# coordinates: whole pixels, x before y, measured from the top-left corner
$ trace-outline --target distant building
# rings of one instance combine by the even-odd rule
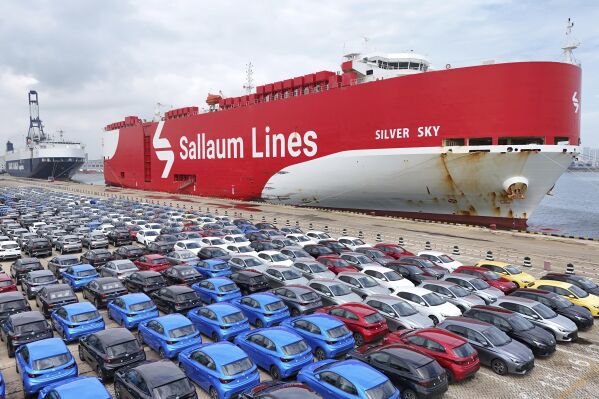
[[[578,157],[578,159],[573,162],[570,168],[579,170],[590,169],[599,169],[599,148],[583,147],[581,153]]]

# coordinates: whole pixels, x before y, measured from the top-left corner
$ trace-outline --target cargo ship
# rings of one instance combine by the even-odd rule
[[[39,116],[39,108],[38,93],[34,91],[29,91],[30,125],[26,139],[25,148],[15,149],[13,143],[7,141],[5,159],[5,170],[10,176],[55,180],[69,180],[86,160],[85,150],[81,143],[65,141],[62,137],[62,132],[59,132],[59,138],[53,139],[44,132],[42,122]]]
[[[346,55],[339,72],[321,71],[258,86],[251,93],[237,97],[207,96],[208,109],[202,112],[195,106],[173,109],[152,121],[145,121],[134,115],[107,125],[103,132],[104,173],[107,184],[122,187],[243,200],[258,200],[290,205],[352,210],[371,213],[521,229],[536,207],[577,155],[580,143],[581,71],[572,54],[575,44],[563,46],[564,62],[505,62],[434,70],[427,58],[412,51],[394,54],[368,54],[354,53]]]

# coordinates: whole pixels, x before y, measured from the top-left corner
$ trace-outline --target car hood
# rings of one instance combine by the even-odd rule
[[[504,293],[500,290],[496,288],[492,287],[490,287],[482,290],[478,290],[477,292],[494,298],[498,298],[504,296]]]
[[[559,309],[559,313],[563,315],[577,316],[580,317],[587,319],[592,319],[593,317],[590,311],[587,309],[577,305],[575,305],[565,308]]]
[[[342,296],[337,296],[333,297],[334,301],[335,301],[340,304],[343,304],[355,302],[359,303],[363,301],[362,300],[358,295],[354,293],[350,293],[350,294]]]
[[[389,293],[389,289],[385,287],[379,286],[376,286],[368,288],[363,288],[362,290],[369,295],[377,295],[375,294],[388,295]]]
[[[535,325],[534,328],[529,330],[523,331],[515,331],[511,334],[518,339],[524,341],[529,342],[533,340],[539,341],[548,345],[555,345],[556,343],[555,339],[551,333],[544,329]]]
[[[575,323],[569,319],[564,316],[558,314],[557,317],[549,319],[545,319],[540,322],[546,325],[553,325],[570,332],[571,331],[576,331],[577,327]]]
[[[454,305],[448,302],[445,303],[441,305],[432,307],[435,311],[439,311],[442,314],[447,317],[454,316],[461,316],[461,311]]]
[[[473,294],[469,294],[471,295],[457,299],[464,301],[472,306],[479,305],[486,305],[485,301],[478,296]]]
[[[416,314],[408,316],[403,316],[398,319],[405,323],[407,328],[423,328],[434,327],[434,324],[431,319],[417,312]]]
[[[503,346],[495,347],[496,351],[503,353],[513,360],[516,359],[522,362],[527,362],[533,360],[534,356],[532,352],[528,347],[521,343],[513,339],[511,342]]]

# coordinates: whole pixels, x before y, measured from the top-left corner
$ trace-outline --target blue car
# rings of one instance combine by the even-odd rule
[[[341,356],[354,349],[355,343],[352,333],[343,322],[336,318],[327,314],[312,314],[291,318],[283,321],[281,325],[292,329],[302,336],[311,347],[317,360],[321,360],[333,358]]]
[[[245,351],[258,366],[268,371],[274,380],[278,380],[283,378],[287,378],[298,372],[301,368],[313,362],[312,350],[302,337],[292,330],[284,327],[272,327],[268,328],[258,329],[239,334],[234,340],[235,344]]]
[[[153,301],[145,293],[133,293],[120,296],[116,298],[107,305],[107,312],[108,318],[129,329],[136,328],[140,322],[149,320],[158,317],[159,313],[157,308]]]
[[[260,376],[256,366],[244,351],[230,342],[221,342],[217,343],[207,344],[185,350],[180,353],[178,358],[180,366],[188,377],[205,391],[214,399],[228,399],[237,395],[244,390],[252,388],[260,383]]]
[[[232,301],[231,302],[240,308],[247,317],[250,322],[258,328],[273,326],[290,317],[290,313],[288,308],[282,300],[277,296],[271,293],[254,293]]]
[[[193,267],[205,278],[226,277],[232,274],[232,271],[227,261],[220,259],[208,259],[206,260],[199,260]]]
[[[5,398],[6,386],[2,373],[0,371],[0,399],[4,399]]]
[[[192,285],[191,288],[198,293],[202,302],[209,304],[220,302],[227,302],[241,297],[241,292],[238,286],[230,279],[223,277],[218,277],[216,278],[210,278],[199,282]]]
[[[22,380],[24,393],[26,397],[32,396],[45,386],[69,378],[78,376],[78,369],[74,358],[65,344],[60,338],[49,338],[21,346],[15,351],[16,365],[16,369]]]
[[[65,305],[52,312],[50,318],[52,324],[54,328],[62,337],[67,343],[75,340],[82,336],[90,334],[105,329],[105,323],[101,315],[93,304],[89,302],[81,302]]]
[[[400,394],[398,390],[385,375],[372,367],[358,360],[349,360],[337,361],[329,359],[317,362],[304,368],[298,373],[297,380],[304,383],[327,399],[353,399],[358,398],[369,399],[373,398],[386,399],[398,399]]]
[[[38,399],[112,399],[112,397],[98,378],[92,377],[81,376],[77,377],[71,378],[46,386],[39,391]]]
[[[159,357],[172,359],[176,357],[180,351],[202,343],[200,334],[188,318],[179,314],[170,314],[139,323],[138,328],[138,338],[141,344],[146,344],[161,355]]]
[[[247,318],[239,308],[228,303],[218,303],[194,309],[187,313],[187,316],[201,333],[210,338],[215,342],[226,340],[232,340],[237,334],[250,330],[249,322]]]
[[[70,285],[74,290],[78,290],[89,283],[91,281],[99,277],[99,275],[94,266],[88,264],[72,265],[62,271],[63,282]]]

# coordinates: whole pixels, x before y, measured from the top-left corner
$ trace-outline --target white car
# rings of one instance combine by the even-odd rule
[[[48,225],[44,222],[34,222],[29,228],[29,232],[34,233],[36,233],[39,228]]]
[[[448,317],[456,317],[461,315],[461,312],[458,307],[448,302],[441,296],[429,290],[419,287],[412,288],[403,288],[395,295],[409,302],[418,311],[425,316],[430,318],[435,325],[443,321]]]
[[[265,261],[257,257],[247,255],[243,254],[244,255],[233,255],[229,261],[229,263],[234,270],[252,269],[256,267],[261,267],[266,265]]]
[[[205,237],[198,241],[199,242],[201,246],[206,247],[210,246],[214,247],[218,247],[226,250],[228,245],[230,245],[226,241],[219,237]]]
[[[21,257],[21,250],[18,243],[15,241],[0,241],[0,260],[12,259]]]
[[[224,239],[227,243],[232,244],[238,246],[248,246],[250,245],[250,241],[248,240],[244,234],[230,234],[232,235],[228,235],[224,236]]]
[[[263,260],[269,265],[292,266],[293,262],[290,258],[278,251],[274,250],[266,250],[258,253],[259,258]]]
[[[153,223],[145,222],[145,224],[141,225],[142,229],[147,230],[155,230],[159,232],[162,228],[162,226],[161,225],[157,223]]]
[[[458,267],[463,266],[463,263],[455,260],[446,254],[442,252],[436,251],[422,251],[418,252],[418,256],[422,257],[431,261],[436,265],[444,268],[451,273],[455,271]]]
[[[244,246],[240,246],[233,244],[229,244],[225,249],[231,256],[240,255],[248,255],[256,257],[258,256],[258,252],[256,252],[253,248],[248,245]]]
[[[303,234],[295,233],[290,233],[292,234],[288,234],[284,237],[291,239],[297,243],[297,245],[304,247],[303,246],[307,245],[316,244],[316,241]]]
[[[140,244],[147,245],[151,242],[154,242],[159,235],[159,231],[155,230],[150,230],[142,229],[137,232],[136,239]]]
[[[185,240],[179,241],[175,243],[174,248],[176,250],[187,250],[191,252],[197,257],[198,253],[202,248],[203,247],[198,240],[193,239],[191,240]]]
[[[406,279],[399,273],[387,267],[376,265],[378,266],[367,266],[363,268],[361,272],[373,278],[382,286],[387,288],[392,294],[404,288],[411,288],[415,286],[410,280]]]
[[[344,245],[353,251],[354,251],[358,248],[368,247],[372,247],[361,239],[356,237],[348,236],[340,236],[337,241],[342,244]]]
[[[115,226],[111,224],[107,223],[101,224],[103,225],[98,226],[97,230],[101,231],[105,236],[108,236],[109,232],[115,229]]]
[[[311,231],[306,232],[306,236],[317,242],[321,240],[329,239],[333,238],[327,233],[322,231],[314,230],[309,230]]]

